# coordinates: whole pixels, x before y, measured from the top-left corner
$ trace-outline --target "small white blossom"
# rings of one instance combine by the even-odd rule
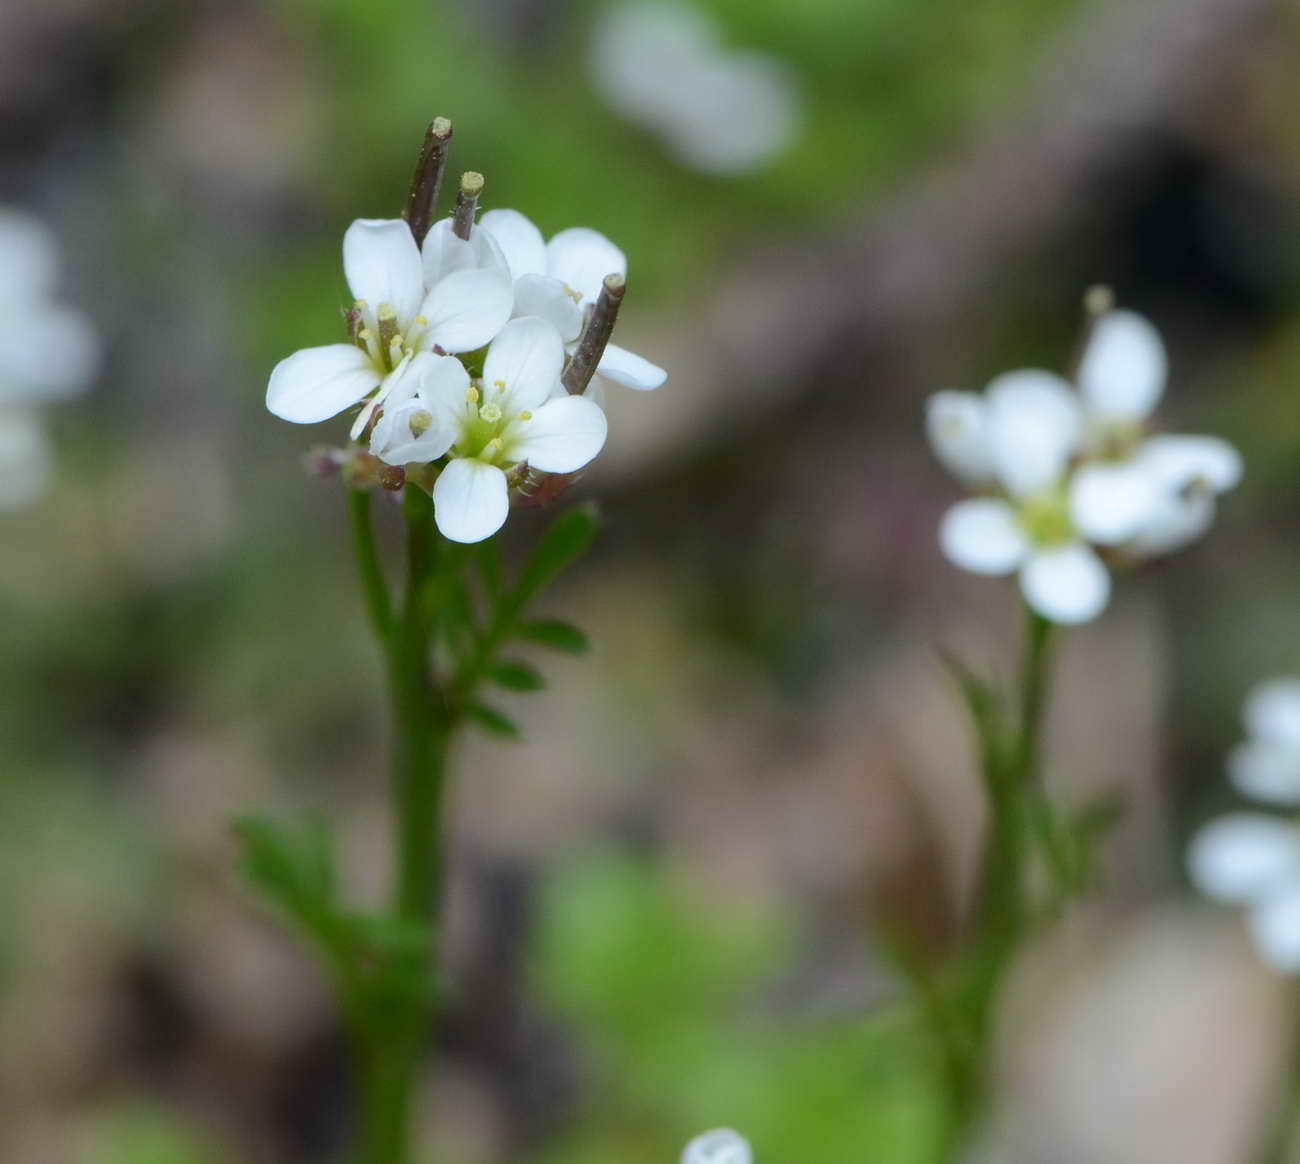
[[[714,174],[744,174],[763,167],[788,149],[799,136],[804,118],[800,87],[789,63],[770,53],[728,50],[722,43],[718,26],[702,9],[683,2],[666,4],[638,2],[614,4],[597,21],[590,57],[594,86],[621,116],[660,136],[681,163]]]
[[[1229,443],[1211,436],[1148,435],[1148,421],[1164,389],[1168,361],[1159,335],[1148,321],[1131,311],[1107,311],[1097,319],[1080,364],[1077,393],[1062,377],[1027,369],[998,377],[983,396],[968,392],[940,391],[927,404],[927,434],[938,458],[957,479],[984,496],[960,503],[945,515],[940,530],[941,547],[953,562],[973,572],[997,575],[1019,570],[1026,601],[1043,616],[1060,623],[1087,622],[1105,608],[1110,588],[1108,573],[1094,547],[1120,552],[1121,559],[1136,560],[1170,552],[1205,532],[1213,520],[1216,496],[1234,486],[1241,477],[1241,458]]]
[[[460,250],[442,227],[428,232],[423,257],[405,220],[355,220],[344,236],[343,253],[345,276],[355,301],[356,341],[300,350],[280,362],[272,372],[267,391],[267,408],[277,416],[298,424],[323,421],[368,398],[352,428],[354,438],[362,432],[385,397],[401,382],[406,363],[419,353],[463,353],[483,347],[498,333],[514,309],[510,277],[499,264],[478,265],[478,251],[468,243]],[[433,279],[426,287],[426,271]]]
[[[1279,972],[1300,975],[1300,831],[1294,822],[1257,812],[1235,812],[1211,822],[1196,833],[1188,852],[1188,868],[1192,881],[1203,893],[1221,902],[1248,906],[1249,929],[1262,957]],[[1261,802],[1288,807],[1300,806],[1300,679],[1287,677],[1264,682],[1248,696],[1243,710],[1248,739],[1233,750],[1228,761],[1229,779],[1240,792]]]
[[[585,227],[566,228],[547,242],[538,228],[522,213],[508,209],[495,209],[483,214],[477,231],[493,238],[514,276],[515,316],[540,316],[553,324],[571,353],[579,337],[586,308],[596,302],[606,275],[626,275],[627,263],[624,253],[604,235]],[[639,356],[612,343],[607,345],[597,368],[597,375],[637,390],[652,390],[665,383],[667,372]],[[595,380],[588,393],[600,401],[600,387]]]
[[[1001,375],[991,383],[983,398],[944,393],[930,405],[930,437],[940,457],[966,479],[998,485],[1004,496],[975,498],[957,503],[945,514],[940,526],[940,546],[952,562],[975,573],[997,576],[1018,571],[1025,601],[1044,618],[1068,625],[1092,620],[1105,607],[1111,590],[1108,572],[1098,557],[1080,538],[1071,519],[1065,475],[1080,434],[1081,415],[1076,396],[1064,380],[1046,371],[1024,370]]]
[[[75,396],[88,386],[98,367],[101,349],[95,332],[84,315],[57,302],[55,296],[60,263],[57,243],[49,229],[35,217],[17,210],[0,208],[0,508],[15,508],[29,503],[45,491],[51,478],[52,456],[37,411],[40,406]]]
[[[736,1131],[726,1128],[719,1128],[704,1133],[694,1138],[687,1144],[680,1157],[680,1164],[752,1164],[753,1158],[749,1142]]]
[[[478,542],[494,534],[504,524],[509,508],[509,471],[522,464],[549,473],[572,473],[588,464],[602,448],[608,431],[603,411],[587,398],[567,395],[558,383],[565,359],[561,336],[547,320],[534,316],[510,320],[488,347],[481,380],[473,382],[461,362],[449,356],[417,355],[404,370],[372,434],[371,451],[391,464],[428,463],[450,454],[433,487],[435,520],[444,537],[457,542]]]

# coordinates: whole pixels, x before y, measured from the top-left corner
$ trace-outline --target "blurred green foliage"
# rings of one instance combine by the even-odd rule
[[[558,1164],[649,1164],[674,1159],[687,1138],[709,1127],[730,1124],[752,1140],[758,1160],[830,1164],[861,1158],[864,1145],[871,1145],[874,1157],[895,1164],[932,1160],[942,1117],[936,1068],[926,1036],[912,1013],[898,1008],[867,1016],[856,1008],[798,1022],[775,1003],[775,993],[796,966],[800,947],[787,919],[766,912],[731,909],[722,914],[673,891],[644,864],[606,855],[581,862],[554,877],[546,892],[533,950],[533,976],[540,995],[577,1034],[583,1049],[585,1104],[577,1120],[540,1158]]]

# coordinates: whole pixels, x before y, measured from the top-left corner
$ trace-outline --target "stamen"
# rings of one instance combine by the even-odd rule
[[[506,385],[504,381],[500,380],[496,380],[493,385],[497,393],[504,393],[506,390]]]
[[[480,398],[480,393],[477,387],[471,385],[467,390],[465,399],[467,403],[477,405]]]
[[[524,410],[518,416],[519,421],[530,421],[533,417],[532,411]]]
[[[418,438],[430,429],[433,423],[433,417],[429,411],[421,409],[412,413],[409,419],[409,428],[413,436]]]
[[[363,344],[365,349],[375,363],[381,363],[381,351],[374,331],[367,327],[361,329],[358,333],[358,338]]]

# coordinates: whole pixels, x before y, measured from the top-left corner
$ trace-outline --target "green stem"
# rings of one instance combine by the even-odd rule
[[[371,519],[371,495],[369,491],[349,489],[349,508],[356,556],[368,615],[376,637],[386,645],[392,629],[391,601],[378,552]]]
[[[414,972],[422,987],[433,978],[441,926],[442,804],[452,723],[431,667],[435,621],[426,599],[434,580],[438,556],[431,501],[427,493],[410,484],[404,491],[403,507],[407,534],[407,578],[399,612],[393,613],[370,526],[368,496],[354,493],[351,502],[357,554],[371,622],[385,655],[394,720],[395,744],[393,787],[396,842],[391,915],[428,939],[402,973]],[[384,993],[370,1005],[351,1006],[354,1041],[357,1048],[361,1119],[358,1164],[408,1164],[410,1102],[434,1008],[432,990],[421,988]]]
[[[1032,915],[1028,901],[1029,863],[1035,836],[1052,870],[1057,873],[1055,829],[1040,782],[1039,756],[1050,675],[1052,624],[1027,608],[1015,715],[1010,732],[1005,731],[1002,717],[992,715],[979,723],[982,773],[990,811],[988,851],[979,894],[979,909],[958,1010],[966,1025],[969,1041],[964,1058],[950,1061],[948,1069],[948,1113],[937,1159],[948,1162],[967,1138],[984,1105],[996,1007],[1005,974],[1026,933]]]

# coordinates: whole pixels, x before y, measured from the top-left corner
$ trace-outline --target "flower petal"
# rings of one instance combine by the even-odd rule
[[[515,420],[506,433],[507,456],[518,461],[525,461],[532,467],[546,472],[567,473],[576,471],[590,462],[601,450],[607,437],[607,421],[604,413],[597,404],[580,396],[568,396],[549,400],[536,409],[528,420]]]
[[[752,1164],[752,1151],[747,1139],[730,1128],[719,1128],[704,1133],[693,1138],[685,1147],[680,1158],[680,1164]]]
[[[974,489],[990,485],[994,479],[985,402],[977,393],[962,391],[942,391],[931,396],[927,402],[926,425],[927,435],[936,457],[955,478]]]
[[[601,376],[632,389],[647,391],[659,388],[667,380],[667,371],[640,356],[614,344],[607,344],[597,369]]]
[[[1300,877],[1300,839],[1294,826],[1284,820],[1260,813],[1237,812],[1223,816],[1201,828],[1194,836],[1188,850],[1188,871],[1193,884],[1204,894],[1219,901],[1237,903],[1258,899]]]
[[[1040,492],[1058,483],[1081,432],[1081,412],[1076,394],[1062,378],[1046,371],[1027,369],[1004,374],[991,381],[986,394],[992,464],[1004,486],[1014,495],[1024,497]]]
[[[1081,466],[1073,476],[1070,487],[1070,513],[1075,527],[1086,540],[1103,545],[1117,545],[1129,541],[1151,519],[1158,500],[1155,485],[1150,475],[1135,461],[1095,462]]]
[[[427,464],[440,458],[449,450],[459,433],[455,427],[424,407],[422,401],[415,399],[391,410],[387,408],[374,428],[369,446],[371,453],[390,465]],[[421,412],[433,417],[434,423],[425,431],[417,435],[411,428],[412,417]]]
[[[1110,578],[1105,566],[1092,550],[1081,544],[1076,543],[1033,552],[1022,568],[1020,578],[1022,593],[1032,609],[1050,621],[1064,625],[1075,625],[1089,622],[1103,611],[1110,597]]]
[[[1227,441],[1211,436],[1164,434],[1145,440],[1138,451],[1138,460],[1164,488],[1179,490],[1199,487],[1217,494],[1230,490],[1240,481],[1243,470],[1242,459],[1238,451]]]
[[[433,490],[436,523],[441,533],[451,541],[466,543],[479,542],[493,535],[505,523],[509,507],[507,479],[501,469],[476,460],[457,458],[449,462],[438,477]]]
[[[279,362],[271,373],[266,396],[266,406],[274,415],[294,423],[314,423],[328,419],[361,400],[381,384],[381,378],[367,354],[350,344],[336,344],[300,350]]]
[[[506,398],[501,405],[509,411],[518,411],[539,405],[549,397],[560,376],[565,356],[563,340],[553,325],[540,317],[530,316],[512,320],[504,326],[489,348],[484,365],[483,388],[486,401],[496,399],[494,394],[504,384]]]
[[[0,323],[0,403],[29,403],[67,398],[84,390],[92,381],[100,363],[100,344],[98,336],[88,320],[80,312],[51,304],[41,304],[26,308],[5,304],[5,310],[12,313]]]
[[[32,503],[48,489],[53,473],[53,457],[44,427],[35,413],[24,410],[7,410],[0,413],[0,510],[16,509]]]
[[[1254,905],[1249,915],[1249,929],[1261,956],[1272,968],[1284,974],[1293,975],[1300,973],[1300,880],[1285,889]]]
[[[583,324],[583,309],[569,294],[561,281],[546,275],[527,274],[521,277],[514,284],[514,311],[517,316],[539,316],[554,325],[567,345],[578,338]]]
[[[1214,496],[1204,491],[1179,492],[1165,490],[1157,492],[1157,500],[1149,517],[1125,549],[1140,558],[1163,556],[1185,546],[1203,535],[1213,523],[1216,507]]]
[[[482,215],[476,231],[485,231],[495,240],[507,263],[512,277],[518,279],[527,274],[547,274],[546,243],[540,231],[525,215],[513,209],[493,209]]]
[[[1010,505],[1003,501],[991,499],[971,499],[959,502],[947,511],[941,521],[939,531],[940,545],[946,557],[961,568],[983,575],[1006,575],[1021,565],[1029,551],[1029,543]]]
[[[7,304],[16,301],[38,301],[51,295],[55,289],[59,268],[59,246],[51,229],[41,220],[25,211],[12,208],[0,208],[0,300]]]
[[[419,309],[425,291],[420,254],[406,221],[399,219],[358,219],[351,224],[344,236],[343,252],[345,275],[354,299],[364,300],[372,311],[377,311],[382,304],[390,303],[396,312],[400,330],[405,332]]]
[[[1080,364],[1079,386],[1092,411],[1102,417],[1126,420],[1142,420],[1149,416],[1163,393],[1167,374],[1167,356],[1158,331],[1146,318],[1134,312],[1120,310],[1106,313],[1096,321]]]
[[[421,254],[425,287],[431,288],[443,278],[458,271],[498,267],[508,270],[508,265],[499,247],[491,235],[480,229],[474,229],[469,241],[460,239],[454,232],[451,218],[444,218],[435,223],[426,236],[421,248]]]
[[[1237,745],[1229,754],[1227,763],[1229,778],[1234,787],[1245,796],[1269,804],[1292,806],[1300,805],[1300,747],[1264,740],[1253,740]]]
[[[588,228],[576,227],[562,231],[551,239],[546,246],[547,273],[561,280],[581,295],[584,303],[594,302],[600,293],[604,278],[611,274],[626,274],[627,262],[623,252],[604,235]]]
[[[457,271],[439,281],[428,293],[419,311],[429,322],[420,342],[422,346],[437,345],[449,353],[472,351],[488,343],[501,329],[513,311],[513,288],[508,274],[504,269],[488,268]]]
[[[1253,738],[1282,746],[1300,749],[1300,678],[1286,676],[1273,679],[1256,686],[1248,695],[1243,708],[1243,716],[1248,731]]]
[[[470,377],[463,364],[453,356],[430,356],[431,363],[421,366],[418,383],[418,399],[442,424],[452,426],[457,432],[465,419],[477,413],[477,408],[469,401]]]

